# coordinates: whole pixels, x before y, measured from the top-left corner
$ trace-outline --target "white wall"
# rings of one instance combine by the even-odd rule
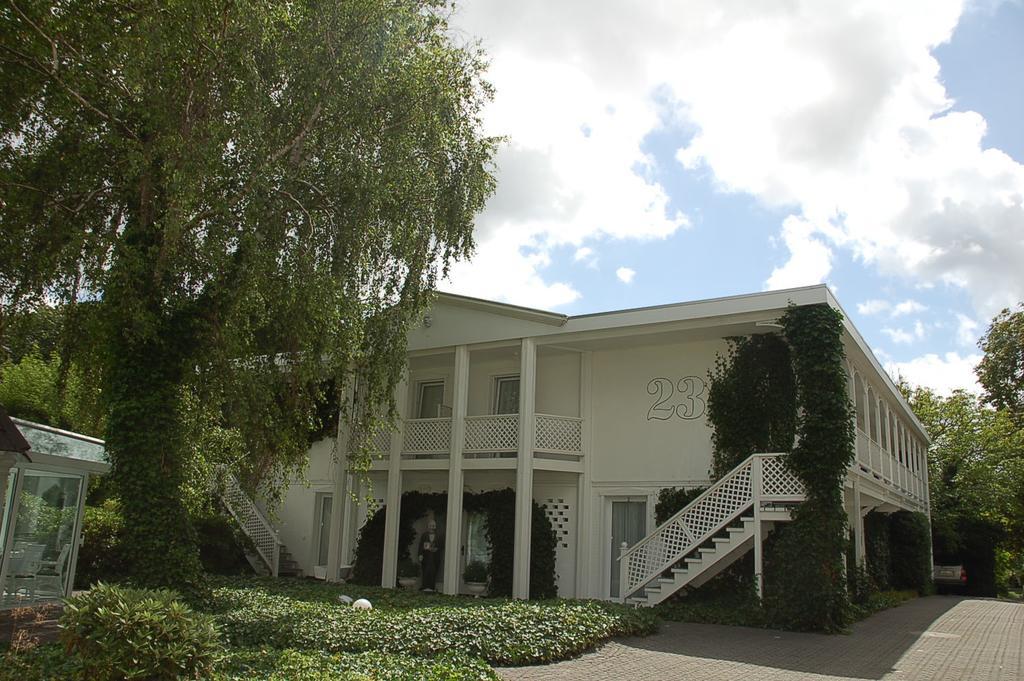
[[[651,483],[659,487],[686,485],[708,480],[712,457],[711,432],[706,421],[707,373],[714,363],[716,352],[726,349],[724,341],[697,341],[683,344],[642,346],[623,349],[595,351],[592,356],[592,476],[594,482]]]
[[[334,471],[332,451],[334,444],[334,439],[325,439],[313,444],[309,451],[309,464],[304,475],[292,481],[289,485],[274,519],[281,540],[306,574],[312,575],[312,566],[316,559],[317,543],[316,493],[332,493],[334,485],[333,477]]]

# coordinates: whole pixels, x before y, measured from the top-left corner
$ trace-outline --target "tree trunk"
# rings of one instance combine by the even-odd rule
[[[121,500],[124,522],[123,551],[131,579],[140,585],[192,590],[200,583],[201,571],[195,534],[181,496],[186,452],[182,435],[180,407],[181,387],[188,368],[194,366],[194,338],[168,304],[174,281],[158,274],[157,263],[163,233],[159,225],[159,195],[150,188],[154,186],[146,176],[140,182],[131,220],[126,224],[122,241],[115,253],[109,281],[103,297],[108,337],[104,395],[108,413],[106,444],[113,463],[113,479]]]

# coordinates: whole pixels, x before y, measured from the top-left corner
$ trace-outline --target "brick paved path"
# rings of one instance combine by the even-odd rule
[[[655,637],[618,639],[581,658],[546,666],[498,669],[508,681],[578,680],[582,681],[661,680],[724,681],[776,681],[858,679],[913,681],[1021,681],[1024,677],[1024,604],[998,601],[929,596],[883,612],[855,625],[850,635],[827,636],[700,624],[667,623]]]

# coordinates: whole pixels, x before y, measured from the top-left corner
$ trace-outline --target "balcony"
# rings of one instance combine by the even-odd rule
[[[519,414],[514,414],[466,416],[464,422],[463,454],[472,457],[507,455],[515,455],[519,448]],[[447,458],[451,452],[452,417],[441,418],[410,419],[404,420],[402,458]],[[581,456],[583,452],[582,418],[547,414],[535,414],[535,440],[534,451],[543,454]],[[384,433],[375,439],[374,448],[386,457],[390,450],[390,434]]]

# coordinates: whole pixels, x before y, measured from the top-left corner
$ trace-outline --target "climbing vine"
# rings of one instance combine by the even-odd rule
[[[792,522],[783,526],[766,561],[766,605],[771,621],[788,628],[832,632],[842,630],[849,623],[851,614],[843,561],[847,540],[846,514],[843,505],[843,483],[854,454],[853,413],[847,390],[841,314],[827,305],[789,306],[782,318],[783,335],[790,348],[797,393],[797,442],[786,459],[786,466],[804,483],[805,501],[792,511]]]
[[[713,478],[720,478],[755,452],[783,452],[792,449],[796,425],[796,388],[789,347],[783,339],[772,333],[753,336],[728,338],[728,353],[718,355],[714,368],[710,371],[707,419],[713,430]]]
[[[507,489],[464,494],[463,507],[465,512],[481,512],[485,514],[487,538],[491,548],[491,558],[488,568],[489,594],[493,596],[511,596],[514,558],[515,491]],[[533,501],[531,543],[530,599],[552,598],[557,595],[555,564],[556,535],[542,508]],[[382,507],[369,518],[360,532],[357,544],[353,580],[358,584],[379,585],[381,581],[386,509]],[[410,558],[410,549],[416,535],[414,524],[430,512],[442,526],[447,506],[447,493],[426,493],[411,491],[402,495],[399,525],[399,560]]]

